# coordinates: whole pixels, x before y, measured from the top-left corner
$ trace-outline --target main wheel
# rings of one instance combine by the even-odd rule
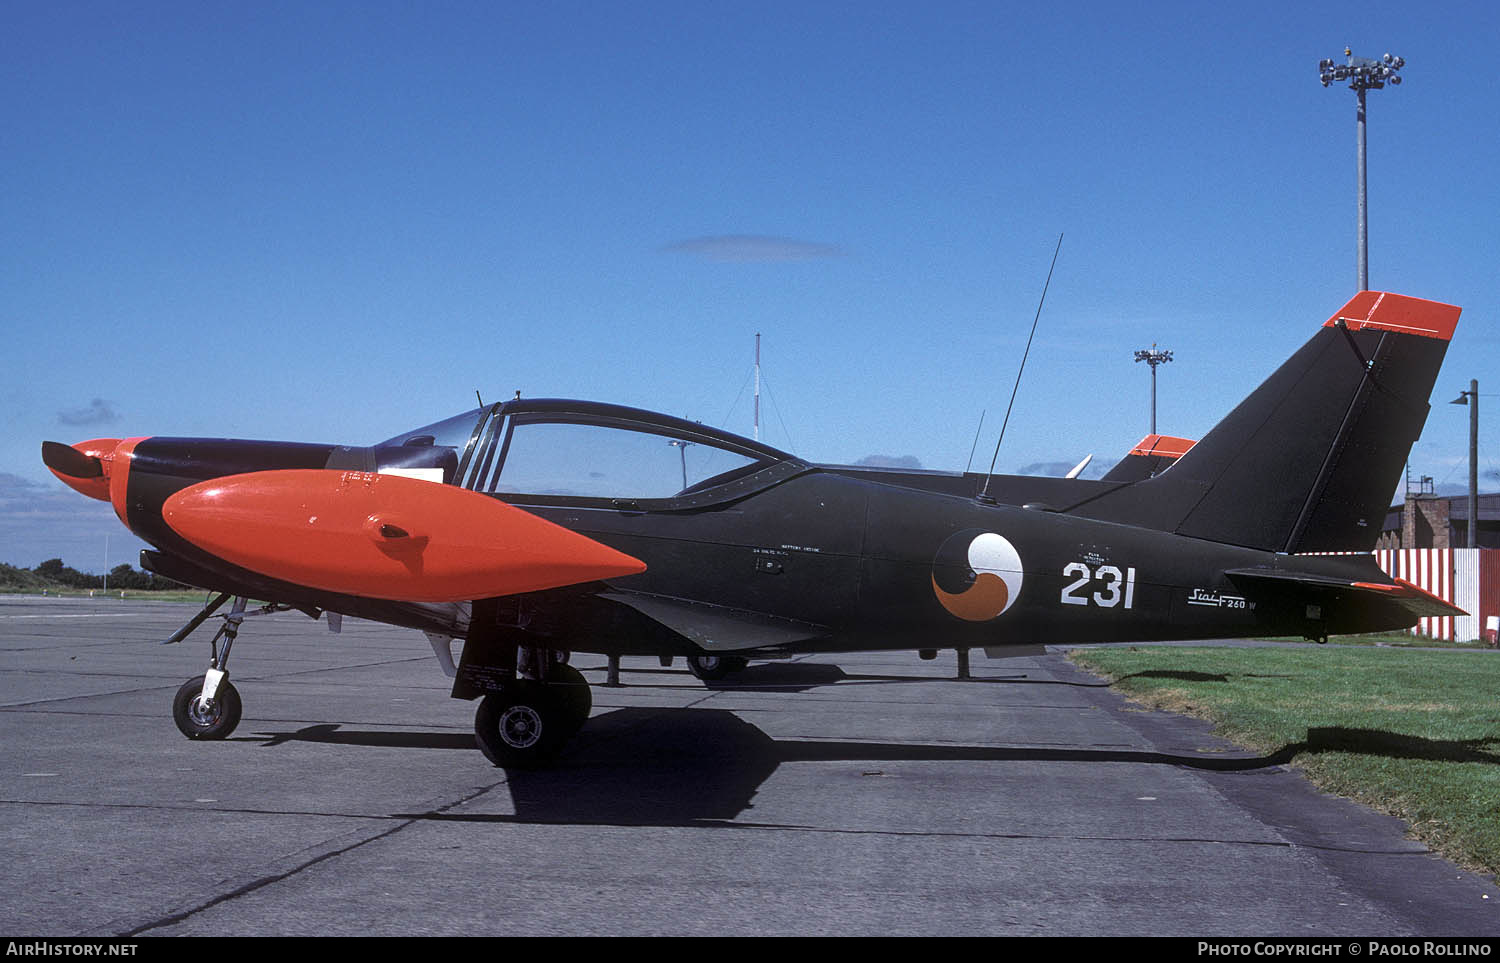
[[[580,671],[570,665],[555,666],[550,681],[551,691],[563,713],[569,736],[577,733],[588,719],[592,708],[592,695],[589,683]]]
[[[507,768],[531,768],[546,763],[570,737],[570,715],[547,685],[533,682],[519,682],[504,691],[486,695],[481,701],[475,717],[475,730],[477,746],[494,765]]]
[[[748,660],[739,657],[710,655],[692,655],[687,657],[688,666],[693,675],[703,681],[718,681],[733,673],[744,669],[748,664]]]
[[[179,688],[173,702],[173,719],[180,731],[191,740],[222,740],[232,733],[241,719],[242,705],[238,692],[228,680],[222,681],[217,688],[215,697],[212,701],[202,698],[204,678],[200,676],[189,680]]]

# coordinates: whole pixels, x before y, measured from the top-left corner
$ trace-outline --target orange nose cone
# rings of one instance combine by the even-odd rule
[[[71,446],[85,455],[98,458],[107,463],[120,443],[120,439],[110,438],[101,438],[77,443]]]
[[[110,501],[110,476],[114,452],[120,443],[120,439],[102,438],[82,442],[69,446],[48,442],[43,444],[43,461],[56,478],[75,490],[89,497],[105,501]]]
[[[119,519],[129,527],[126,496],[129,476],[135,449],[138,443],[146,440],[149,435],[122,440],[116,447],[111,457],[109,473],[109,498]]]

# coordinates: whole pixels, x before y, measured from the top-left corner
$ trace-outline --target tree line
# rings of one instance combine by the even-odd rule
[[[136,591],[149,591],[188,588],[182,583],[151,573],[138,570],[127,564],[116,565],[106,576],[81,572],[65,564],[60,557],[44,561],[31,569],[0,563],[0,586],[12,586],[23,589],[56,586],[79,589],[112,589]]]

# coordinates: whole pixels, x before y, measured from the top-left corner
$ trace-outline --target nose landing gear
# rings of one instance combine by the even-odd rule
[[[198,740],[223,740],[234,730],[240,721],[242,705],[238,692],[227,678],[227,664],[230,650],[245,615],[247,598],[236,597],[228,615],[224,616],[224,623],[211,641],[210,667],[204,676],[190,679],[179,688],[173,700],[173,719],[180,731],[188,738]],[[228,594],[221,594],[167,642],[179,641],[210,616],[228,598]],[[224,643],[221,650],[219,643],[222,638]]]
[[[211,652],[210,667],[203,676],[190,679],[179,688],[173,700],[172,712],[175,724],[186,738],[197,740],[221,740],[227,738],[240,722],[242,711],[240,695],[228,678],[227,665],[231,648],[245,617],[284,610],[288,607],[271,604],[247,613],[247,597],[235,597],[229,613],[222,616],[224,622],[210,642]],[[179,642],[205,621],[231,597],[222,592],[163,644]]]

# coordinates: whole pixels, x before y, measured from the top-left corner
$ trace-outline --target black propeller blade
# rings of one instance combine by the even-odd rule
[[[42,459],[45,465],[60,474],[69,477],[82,479],[101,477],[103,473],[102,462],[96,457],[86,455],[70,446],[45,440],[42,444]]]

